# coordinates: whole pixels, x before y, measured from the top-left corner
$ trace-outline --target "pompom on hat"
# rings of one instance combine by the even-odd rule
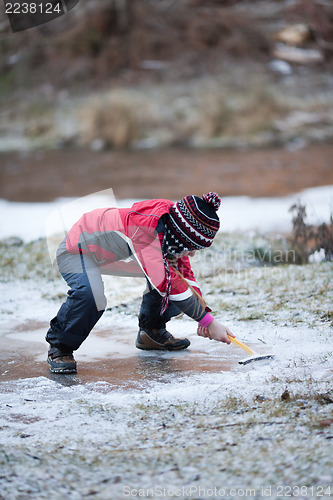
[[[166,225],[165,239],[163,251],[169,254],[176,254],[184,251],[199,250],[211,246],[218,230],[220,226],[220,222],[217,213],[221,203],[221,199],[217,193],[211,192],[200,197],[192,195],[187,196],[174,204],[170,210]]]
[[[220,222],[217,213],[221,203],[221,199],[217,193],[209,192],[201,198],[193,195],[188,196],[175,203],[171,208],[165,224],[165,231],[162,246],[162,253],[166,274],[166,293],[162,301],[161,314],[163,314],[168,306],[171,289],[171,277],[168,259],[169,255],[179,254],[185,251],[190,251],[203,249],[211,246],[218,230],[220,226]]]

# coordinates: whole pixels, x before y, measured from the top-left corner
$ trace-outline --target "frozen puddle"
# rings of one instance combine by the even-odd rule
[[[238,348],[233,346],[226,346],[200,338],[194,333],[190,335],[191,345],[186,351],[174,352],[140,351],[135,346],[135,341],[137,330],[129,331],[121,327],[95,330],[75,354],[78,365],[78,373],[74,375],[55,375],[50,373],[46,361],[47,345],[44,339],[48,324],[30,321],[23,324],[1,326],[0,339],[2,347],[0,361],[0,381],[15,381],[28,378],[46,377],[65,386],[103,382],[107,383],[108,390],[117,389],[139,389],[148,388],[156,384],[169,384],[173,382],[180,382],[192,377],[196,378],[200,375],[227,372],[239,367],[238,360],[244,357],[244,353]]]

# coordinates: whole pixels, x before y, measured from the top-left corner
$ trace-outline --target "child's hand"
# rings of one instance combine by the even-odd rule
[[[199,336],[211,338],[209,332],[208,328],[203,326],[199,324],[198,323],[197,334]]]
[[[214,319],[210,325],[205,328],[199,325],[198,329],[198,335],[229,344],[231,343],[228,336],[235,337],[235,336],[228,327],[225,326]],[[200,333],[199,331],[200,326]]]

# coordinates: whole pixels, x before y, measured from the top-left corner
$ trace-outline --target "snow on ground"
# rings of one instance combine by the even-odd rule
[[[317,224],[328,220],[333,210],[333,186],[323,186],[304,190],[300,193],[278,198],[224,197],[219,213],[223,231],[247,230],[252,229],[262,232],[273,231],[285,232],[291,230],[291,217],[288,211],[291,205],[299,201],[306,205],[309,222]],[[128,207],[136,200],[116,200],[113,191],[109,189],[101,192],[74,200],[68,199],[58,199],[50,203],[23,203],[0,200],[1,219],[0,224],[0,239],[13,236],[19,236],[26,242],[45,236],[45,224],[48,220],[52,223],[64,213],[64,207],[68,206],[70,213],[66,226],[74,222],[82,212],[98,207],[110,206],[110,204],[115,204],[119,207]]]
[[[237,237],[232,234],[217,237],[215,253],[208,258],[194,259],[203,293],[214,314],[230,327],[238,337],[260,353],[274,353],[274,360],[242,366],[237,362],[247,356],[240,348],[217,343],[197,336],[194,322],[184,317],[172,321],[169,328],[175,335],[186,336],[192,341],[189,351],[174,353],[140,352],[135,347],[137,313],[144,284],[142,279],[107,277],[106,284],[108,309],[88,339],[77,352],[78,374],[63,376],[50,375],[45,360],[47,348],[44,337],[49,319],[55,315],[66,293],[66,286],[52,268],[48,269],[47,250],[42,242],[16,247],[2,247],[0,340],[2,348],[0,358],[0,499],[112,499],[144,497],[165,498],[253,497],[287,498],[291,495],[301,498],[333,497],[332,453],[333,421],[332,263],[323,262],[300,266],[291,265],[263,266],[249,259],[239,263],[239,256],[252,245],[265,243],[263,236],[255,237],[249,233]],[[224,199],[222,217],[224,229],[283,230],[290,220],[289,205],[301,198],[315,222],[329,215],[332,191],[330,187],[304,191],[300,196],[272,200]],[[64,204],[60,201],[33,206],[3,202],[1,237],[12,235],[29,239],[24,222],[35,208],[41,217],[34,217],[35,226],[29,234],[33,239],[42,235],[45,215]],[[224,254],[229,244],[237,255]]]

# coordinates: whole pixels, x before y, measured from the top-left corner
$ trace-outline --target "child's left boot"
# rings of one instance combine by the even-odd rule
[[[136,341],[136,348],[144,350],[165,350],[170,351],[181,350],[186,349],[190,345],[190,341],[186,338],[176,338],[169,332],[165,328],[157,329],[146,329],[140,328],[138,334]]]

